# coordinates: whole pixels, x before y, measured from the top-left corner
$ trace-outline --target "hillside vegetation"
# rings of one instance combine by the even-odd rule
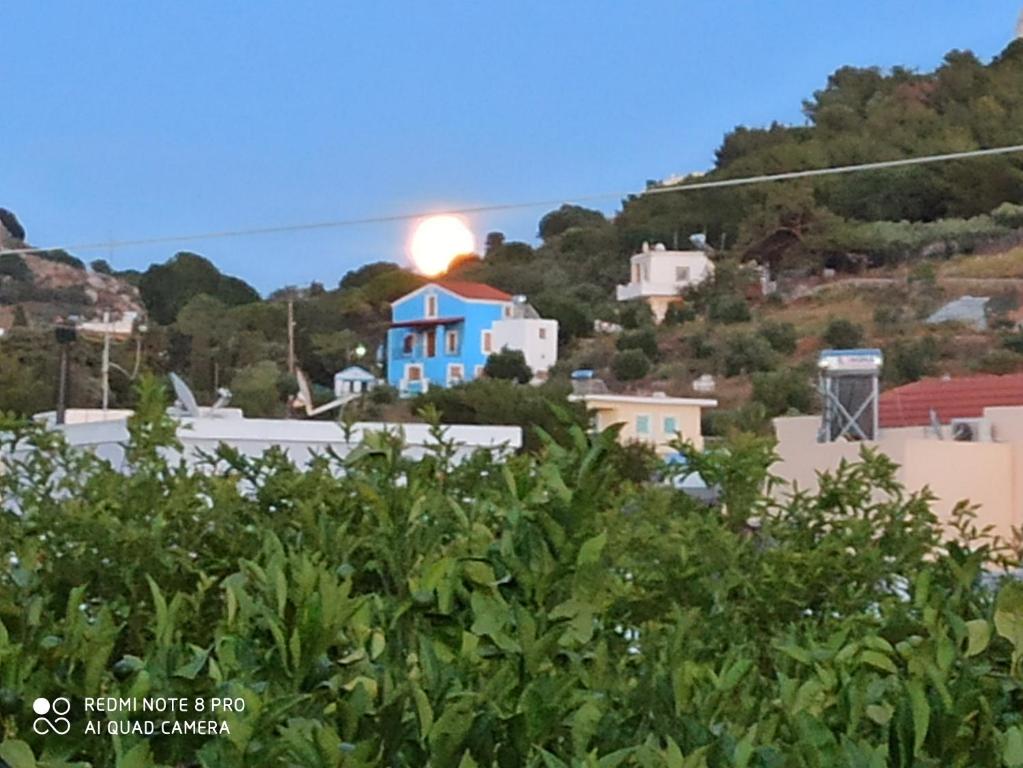
[[[971,284],[973,277],[999,280],[1020,274],[1011,249],[1023,240],[1023,155],[1006,156],[705,192],[677,192],[628,198],[614,217],[567,203],[538,221],[538,244],[509,241],[499,231],[488,234],[482,254],[469,254],[455,262],[450,277],[484,281],[514,294],[525,294],[541,314],[559,320],[562,362],[553,373],[557,381],[575,367],[594,367],[615,386],[655,387],[686,395],[692,377],[715,373],[725,411],[740,407],[753,395],[765,410],[744,413],[740,420],[761,427],[769,414],[813,407],[807,365],[833,322],[852,323],[859,342],[883,345],[893,361],[885,378],[893,384],[931,373],[1017,369],[1020,362],[1012,329],[1018,286],[1004,282]],[[116,272],[104,261],[93,262],[87,280],[104,275],[138,292],[151,322],[142,350],[143,370],[181,372],[204,400],[227,384],[253,415],[280,414],[294,383],[285,373],[287,332],[284,299],[295,300],[297,359],[325,396],[333,373],[351,362],[373,365],[373,353],[384,337],[390,301],[422,283],[422,278],[391,263],[369,264],[345,275],[334,288],[321,284],[279,290],[265,299],[197,254],[182,253],[143,272]],[[1017,41],[986,65],[968,52],[952,51],[934,72],[845,67],[804,103],[805,126],[739,127],[725,136],[707,180],[1023,143],[1023,41]],[[48,315],[30,312],[38,281],[25,278],[27,258],[0,261],[0,326],[9,328],[0,362],[0,408],[39,410],[52,406],[52,362]],[[628,279],[628,256],[646,240],[684,247],[693,232],[706,233],[722,277],[689,298],[690,307],[669,317],[668,327],[654,330],[642,307],[614,303],[614,285]],[[947,299],[973,291],[998,297],[992,330],[983,335],[923,327],[920,321]],[[76,349],[72,403],[96,402],[95,349]],[[745,264],[752,259],[768,266],[784,290],[769,301],[747,301]],[[824,269],[883,281],[833,290],[819,286]],[[593,335],[596,319],[621,323],[627,331],[618,338]],[[131,405],[131,383],[114,376],[114,403]],[[115,361],[130,371],[135,351],[129,346],[114,349]],[[380,401],[369,412],[408,418],[409,412]],[[65,308],[84,312],[79,286],[70,286]],[[26,234],[7,211],[6,237],[22,242]],[[462,403],[444,403],[444,413],[472,411]],[[67,254],[47,254],[46,259],[81,263]],[[487,418],[515,419],[487,408]],[[371,351],[364,359],[354,353],[361,346]]]

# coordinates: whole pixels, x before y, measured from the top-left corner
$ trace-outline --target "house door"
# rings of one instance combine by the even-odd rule
[[[426,335],[426,353],[428,357],[434,357],[436,354],[436,330],[431,330]]]

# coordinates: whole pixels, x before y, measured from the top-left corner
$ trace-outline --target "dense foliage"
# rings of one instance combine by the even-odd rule
[[[926,497],[906,494],[892,482],[893,465],[877,455],[823,478],[820,492],[776,502],[762,494],[770,447],[750,438],[692,460],[710,483],[720,485],[724,508],[703,506],[666,485],[634,485],[619,473],[610,432],[590,438],[571,426],[564,441],[499,464],[482,455],[455,467],[444,447],[417,463],[404,460],[392,439],[375,438],[343,460],[325,458],[299,473],[278,452],[253,460],[221,448],[207,472],[186,472],[159,448],[173,436],[156,392],[149,388],[133,424],[127,476],[88,454],[75,454],[32,426],[5,423],[7,442],[36,448],[0,476],[4,565],[0,573],[0,754],[11,766],[503,766],[586,767],[969,766],[1023,765],[1023,588],[1015,581],[987,588],[982,569],[995,553],[983,539],[942,543]],[[237,696],[245,701],[244,713],[225,716],[231,734],[214,737],[34,735],[29,704],[35,696],[71,696],[80,727],[82,696]]]

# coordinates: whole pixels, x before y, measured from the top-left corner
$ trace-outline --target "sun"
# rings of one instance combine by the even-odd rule
[[[415,229],[408,246],[410,256],[417,269],[424,275],[432,277],[444,273],[457,256],[473,252],[475,247],[475,239],[470,229],[462,219],[451,215],[435,215],[422,220]]]

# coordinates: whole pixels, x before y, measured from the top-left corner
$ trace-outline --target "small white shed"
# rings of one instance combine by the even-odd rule
[[[381,381],[367,370],[359,366],[350,366],[334,375],[334,388],[335,396],[339,397],[349,394],[360,394],[370,391]]]

